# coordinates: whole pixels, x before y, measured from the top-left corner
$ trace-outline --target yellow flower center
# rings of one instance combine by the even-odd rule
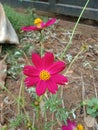
[[[35,19],[34,23],[38,28],[42,28],[41,27],[42,20],[40,18],[36,18],[38,19]]]
[[[43,80],[49,80],[51,76],[49,72],[46,70],[42,70],[39,75],[40,79]]]
[[[82,124],[78,124],[76,130],[84,130],[84,129]]]

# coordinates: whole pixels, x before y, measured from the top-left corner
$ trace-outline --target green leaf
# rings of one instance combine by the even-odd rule
[[[93,112],[91,108],[87,108],[87,112],[88,114],[92,114]]]

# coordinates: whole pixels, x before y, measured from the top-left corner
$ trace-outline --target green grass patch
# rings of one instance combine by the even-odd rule
[[[4,5],[4,9],[7,16],[10,21],[15,29],[15,30],[19,31],[17,30],[20,30],[21,27],[24,26],[32,25],[35,18],[35,15],[33,10],[31,10],[27,9],[26,13],[18,12],[15,11],[15,9],[7,5]]]

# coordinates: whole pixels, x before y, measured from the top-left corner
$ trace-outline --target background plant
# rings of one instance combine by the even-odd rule
[[[35,15],[34,10],[30,10],[32,9],[28,10],[30,9],[27,10],[23,12],[25,13],[20,12],[16,12],[15,9],[10,7],[11,6],[5,5],[4,4],[4,9],[5,11],[7,16],[15,29],[16,30],[20,30],[20,29],[24,24],[24,26],[31,25],[32,25],[33,21],[35,17]]]
[[[93,117],[98,117],[98,98],[93,97],[92,99],[91,97],[91,99],[87,101],[87,114],[91,115]]]

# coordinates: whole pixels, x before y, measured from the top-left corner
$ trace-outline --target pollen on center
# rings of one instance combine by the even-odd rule
[[[40,79],[43,80],[49,80],[51,76],[49,72],[46,70],[42,70],[39,75]]]
[[[40,18],[36,18],[38,19],[35,19],[34,23],[37,27],[41,27],[42,20]]]
[[[84,130],[83,125],[82,124],[78,124],[77,126],[77,130]]]

